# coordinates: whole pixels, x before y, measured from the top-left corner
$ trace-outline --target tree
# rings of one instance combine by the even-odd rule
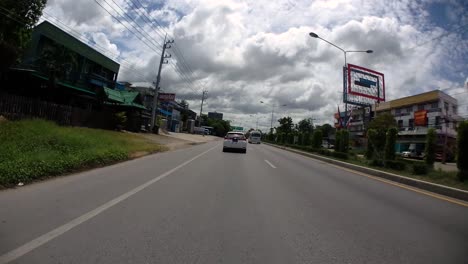
[[[287,116],[289,117],[284,117],[278,120],[278,121],[280,124],[281,125],[277,128],[277,132],[279,132],[289,134],[292,132],[292,129],[294,126],[293,122],[291,117]]]
[[[425,161],[427,165],[432,166],[434,165],[436,154],[435,155],[436,141],[436,132],[434,128],[430,128],[432,129],[429,129],[426,136],[425,157]]]
[[[342,130],[337,130],[335,134],[335,142],[334,149],[335,151],[339,151],[341,150],[341,146],[342,142],[341,143],[342,138],[341,133],[342,135]]]
[[[41,16],[43,8],[45,7],[47,0],[2,0],[1,7],[4,12],[8,13],[8,15],[2,15],[3,18],[0,21],[0,59],[0,72],[8,69],[22,54],[29,43],[31,37],[31,33],[33,28]]]
[[[457,168],[459,169],[458,173],[458,177],[460,181],[464,181],[464,180],[468,179],[468,150],[466,146],[468,146],[468,121],[463,121],[465,122],[460,122],[457,131]]]
[[[341,129],[340,138],[341,136],[340,142],[339,151],[347,153],[349,148],[349,134],[348,130],[344,130],[346,129],[342,130]]]
[[[313,132],[312,143],[313,148],[320,148],[322,143],[323,138],[323,134],[321,130],[319,129],[317,129]]]
[[[308,119],[304,119],[298,122],[300,123],[297,124],[297,128],[299,132],[304,133],[311,133],[313,130],[312,120],[309,117]]]
[[[368,138],[368,140],[372,141],[373,149],[375,155],[376,153],[379,157],[383,157],[383,152],[385,147],[386,139],[386,134],[388,129],[397,126],[396,122],[393,116],[389,113],[385,113],[378,116],[373,120],[369,124],[369,129],[374,129],[377,134],[373,139]]]
[[[373,159],[374,155],[374,147],[372,143],[376,137],[377,135],[377,131],[374,129],[368,129],[367,132],[367,140],[368,138],[367,149],[365,155],[368,160],[369,160]]]
[[[385,152],[385,160],[394,160],[395,158],[395,145],[398,132],[399,131],[395,128],[393,127],[389,129],[388,130],[386,135]]]
[[[182,108],[187,109],[188,109],[189,105],[187,101],[183,99],[182,99],[179,104]]]
[[[321,129],[323,134],[324,139],[325,138],[329,138],[329,136],[333,133],[334,129],[332,125],[328,124],[323,124],[322,126],[318,126],[315,128],[320,129]]]

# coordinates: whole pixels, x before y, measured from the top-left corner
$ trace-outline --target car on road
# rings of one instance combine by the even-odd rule
[[[243,132],[228,132],[224,139],[223,146],[223,152],[232,151],[238,151],[242,153],[246,153],[247,151],[247,143],[246,138]]]
[[[252,131],[249,136],[248,142],[254,144],[260,144],[261,142],[261,132],[257,131]]]

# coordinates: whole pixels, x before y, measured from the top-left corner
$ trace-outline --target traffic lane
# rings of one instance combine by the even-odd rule
[[[151,179],[219,143],[214,142],[175,151],[160,153],[125,162],[72,175],[47,180],[15,189],[0,191],[0,255],[21,245],[89,211]]]
[[[321,212],[317,215],[310,215],[309,220],[312,224],[321,226],[320,235],[328,234],[323,241],[328,247],[338,249],[337,256],[343,256],[369,257],[379,263],[463,263],[468,257],[465,245],[468,241],[468,229],[465,222],[468,217],[468,210],[464,207],[380,182],[336,168],[315,160],[266,146],[260,149],[273,162],[284,175],[282,185],[301,194],[304,203],[298,202],[298,206],[309,201],[309,206],[297,210],[309,213],[314,212]],[[350,250],[351,254],[345,253]]]
[[[424,216],[424,218],[437,217],[438,222],[448,222],[445,218],[447,214],[451,215],[461,213],[468,214],[468,210],[460,205],[443,200],[400,187],[363,176],[362,173],[352,171],[321,161],[283,150],[278,149],[270,146],[266,146],[270,154],[275,153],[276,159],[281,162],[289,161],[299,165],[304,170],[310,169],[313,164],[313,171],[318,175],[322,175],[325,177],[331,177],[335,183],[347,186],[351,186],[354,189],[359,189],[360,192],[368,193],[374,199],[381,200],[395,207],[404,209],[411,213],[415,212],[414,208],[418,208],[417,214]],[[447,227],[456,226],[463,226],[464,221],[463,217],[458,217],[450,221]],[[396,191],[399,195],[394,195]],[[434,215],[434,211],[439,213]]]
[[[258,193],[269,192],[270,181],[265,181],[274,170],[266,164],[262,158],[252,154],[222,153],[221,146],[199,159],[108,210],[20,258],[13,263],[294,263],[293,251],[283,240],[269,214],[262,209],[264,202],[258,200],[265,196]]]

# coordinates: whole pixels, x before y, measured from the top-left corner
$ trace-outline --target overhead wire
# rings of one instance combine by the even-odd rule
[[[45,18],[52,19],[56,21],[56,23],[60,23],[62,26],[60,26],[56,24],[54,25],[67,32],[79,40],[83,42],[87,45],[91,45],[98,51],[105,55],[113,55],[116,59],[112,58],[110,59],[117,61],[121,67],[131,70],[134,70],[134,66],[132,63],[126,62],[131,65],[129,67],[117,59],[120,55],[110,52],[110,51],[94,42],[94,43],[89,40],[82,34],[72,29],[55,17],[51,16],[45,11],[43,11]],[[1,6],[0,7],[0,14],[1,14],[10,19],[18,23],[23,24],[25,23],[24,19],[17,16],[10,11]],[[135,71],[135,73],[141,77],[144,81],[148,81],[147,77]],[[67,30],[61,27],[66,27]]]
[[[140,10],[140,7],[141,7],[143,17],[147,20],[145,21],[152,26],[154,26],[155,23],[158,26],[154,27],[153,27],[154,31],[158,33],[160,36],[169,35],[169,37],[174,38],[169,34],[165,31],[162,30],[163,26],[156,20],[152,20],[144,11],[145,9],[143,5],[140,0],[136,0],[140,6],[139,8],[138,5],[133,1],[135,0],[125,0],[128,2],[126,3],[131,2],[133,6],[134,6],[136,10]],[[193,71],[188,64],[183,54],[180,50],[177,45],[177,41],[173,44],[174,50],[174,55],[176,55],[178,59],[178,62],[181,63],[181,66],[177,65],[174,66],[178,67],[181,71],[187,71],[191,73],[192,77],[188,76],[188,74],[185,75],[190,79],[196,79],[195,73]],[[203,88],[206,90],[206,83],[202,83]],[[179,57],[176,53],[180,53]],[[184,69],[181,68],[183,67]]]
[[[120,19],[115,16],[106,8],[98,2],[95,0],[96,3],[110,15],[118,22],[124,26],[127,30],[133,34],[142,42],[151,49],[156,52],[157,52],[154,48],[143,39],[138,36],[134,31],[126,26]],[[176,71],[182,79],[183,80],[186,82],[190,83],[190,81],[180,70],[176,70]],[[136,27],[132,24],[126,19],[126,22],[130,24],[134,28]],[[110,4],[105,0],[103,0],[106,4],[110,6]],[[118,13],[116,14],[122,15],[114,8],[113,9]],[[156,48],[161,50],[162,52],[162,48],[156,47]],[[131,18],[132,21],[135,21],[133,20],[135,19]],[[141,35],[141,31],[137,31],[140,32]]]

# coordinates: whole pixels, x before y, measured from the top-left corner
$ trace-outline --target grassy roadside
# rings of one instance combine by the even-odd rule
[[[412,164],[424,163],[421,161],[409,161],[405,160],[406,166],[404,170],[397,170],[383,167],[373,166],[365,158],[361,158],[358,156],[352,153],[349,154],[347,159],[342,159],[331,156],[326,155],[322,155],[316,152],[307,150],[302,147],[293,145],[285,145],[272,143],[267,141],[267,143],[279,146],[291,148],[310,153],[316,155],[357,165],[387,172],[412,178],[434,183],[455,188],[464,190],[468,190],[468,181],[460,182],[457,177],[457,172],[446,172],[439,170],[429,170],[426,175],[417,175],[413,174],[412,169]]]
[[[84,128],[64,127],[59,126],[52,122],[41,120],[24,120],[22,121],[6,121],[0,122],[0,187],[9,187],[20,182],[26,183],[42,178],[64,174],[84,169],[102,166],[129,159],[136,156],[165,150],[166,148],[137,135],[104,130]]]

